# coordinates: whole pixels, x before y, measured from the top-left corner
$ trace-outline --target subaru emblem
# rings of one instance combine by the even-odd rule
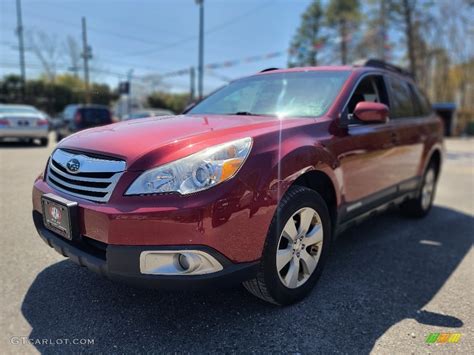
[[[72,159],[71,159],[66,163],[66,167],[67,171],[73,174],[77,173],[78,172],[80,167],[80,161],[74,158]]]

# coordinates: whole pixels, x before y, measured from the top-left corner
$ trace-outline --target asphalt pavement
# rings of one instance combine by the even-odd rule
[[[316,288],[303,302],[289,307],[281,308],[267,304],[250,295],[242,287],[204,292],[170,292],[138,289],[108,281],[74,264],[47,247],[37,235],[31,219],[31,189],[34,178],[41,172],[54,145],[44,148],[15,143],[0,143],[0,269],[1,285],[0,354],[30,353],[93,352],[135,353],[140,352],[243,352],[354,353],[474,353],[474,278],[473,274],[474,206],[474,139],[454,139],[446,141],[448,150],[433,210],[424,220],[405,219],[394,210],[346,231],[333,246],[332,255]],[[462,333],[458,343],[427,344],[425,340],[430,333]]]

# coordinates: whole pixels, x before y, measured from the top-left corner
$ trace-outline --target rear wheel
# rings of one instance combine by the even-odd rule
[[[403,214],[407,216],[412,217],[420,218],[426,216],[430,210],[432,206],[435,195],[437,180],[437,170],[435,164],[431,163],[426,170],[422,180],[422,184],[419,190],[417,197],[413,199],[409,200],[405,202],[401,205],[401,210]]]
[[[282,199],[270,226],[263,253],[260,268],[256,278],[245,282],[244,287],[254,295],[266,301],[279,305],[285,305],[297,302],[309,294],[319,278],[329,250],[331,225],[327,206],[321,196],[316,192],[305,187],[292,186]]]
[[[47,138],[41,138],[40,141],[40,145],[43,146],[47,146],[49,142],[49,139]]]

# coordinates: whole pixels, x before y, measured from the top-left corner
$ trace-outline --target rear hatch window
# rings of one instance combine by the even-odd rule
[[[110,111],[104,108],[80,108],[79,111],[81,118],[80,122],[82,127],[91,127],[109,124],[112,123]]]

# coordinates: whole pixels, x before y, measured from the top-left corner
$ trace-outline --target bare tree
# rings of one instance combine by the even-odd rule
[[[59,43],[56,36],[47,34],[41,31],[39,32],[28,32],[27,38],[29,42],[29,46],[38,59],[40,61],[46,76],[50,81],[54,82],[61,53]]]

